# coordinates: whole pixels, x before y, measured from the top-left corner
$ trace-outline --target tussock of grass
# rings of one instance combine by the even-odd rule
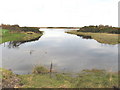
[[[120,43],[119,34],[115,34],[103,33],[98,33],[84,32],[78,32],[74,30],[72,31],[67,31],[66,33],[74,34],[77,35],[90,36],[97,41],[101,43],[108,44],[112,44],[112,45]]]
[[[36,65],[33,70],[33,74],[37,74],[46,73],[50,71],[46,68],[42,66],[38,65]]]

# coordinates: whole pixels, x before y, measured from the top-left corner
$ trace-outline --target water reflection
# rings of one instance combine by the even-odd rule
[[[7,47],[10,48],[17,48],[22,44],[29,42],[31,42],[39,40],[41,36],[30,40],[15,41],[11,41],[7,42]],[[4,42],[4,47],[6,47],[6,44]],[[32,53],[31,50],[30,53]]]
[[[76,35],[82,37],[84,39],[92,39],[92,37],[90,36],[78,35]]]

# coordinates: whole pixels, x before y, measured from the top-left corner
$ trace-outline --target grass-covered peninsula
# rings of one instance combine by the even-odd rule
[[[0,29],[0,43],[2,43],[10,41],[25,41],[33,39],[41,36],[43,33],[42,31],[39,31],[39,28],[33,27],[19,27],[19,25],[1,25],[2,27],[2,29]]]
[[[12,71],[4,69],[1,68],[0,70],[2,73],[2,77],[1,75],[2,81],[2,87],[5,88],[115,88],[113,87],[117,88],[118,86],[118,73],[112,72],[107,72],[104,70],[99,70],[95,69],[89,70],[83,70],[82,72],[75,74],[78,76],[73,76],[69,73],[54,73],[54,72],[50,74],[49,70],[47,68],[40,66],[38,66],[37,69],[33,69],[33,73],[24,75],[17,75],[12,72]]]
[[[119,28],[112,27],[110,26],[105,26],[101,25],[99,26],[87,26],[83,27],[78,30],[67,31],[66,33],[74,34],[80,36],[87,37],[91,37],[91,38],[96,40],[97,41],[101,43],[108,44],[112,44],[112,45],[120,43],[120,39],[119,38],[120,32]]]

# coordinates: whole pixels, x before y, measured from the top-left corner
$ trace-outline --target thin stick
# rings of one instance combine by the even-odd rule
[[[53,66],[51,61],[50,72],[52,72],[52,66]]]
[[[50,70],[50,78],[51,76],[52,70],[52,66],[53,66],[51,61]]]

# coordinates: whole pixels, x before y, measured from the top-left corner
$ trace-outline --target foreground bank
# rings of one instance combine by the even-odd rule
[[[4,69],[0,69],[1,72],[2,70],[2,77],[1,75],[2,81],[2,87],[5,88],[109,88],[118,87],[118,73],[108,72],[107,72],[103,70],[98,70],[94,69],[90,70],[83,70],[82,72],[78,73],[76,77],[74,77],[69,73],[57,73],[53,72],[53,73],[48,72],[48,70],[43,67],[39,67],[41,68],[35,70],[39,71],[38,70],[41,72],[34,72],[30,74],[22,75],[17,75],[12,72],[12,71]]]

